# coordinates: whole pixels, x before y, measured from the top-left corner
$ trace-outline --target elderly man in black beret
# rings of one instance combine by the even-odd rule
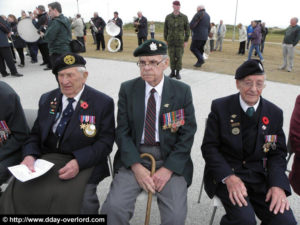
[[[205,190],[211,199],[216,194],[221,200],[227,213],[221,220],[221,225],[234,224],[256,224],[255,213],[263,224],[276,225],[297,224],[289,205],[287,198],[291,193],[289,182],[285,173],[286,167],[286,156],[287,150],[285,136],[282,129],[283,121],[283,114],[281,109],[260,96],[265,86],[266,77],[262,63],[258,60],[251,59],[245,62],[237,69],[235,77],[239,93],[229,96],[213,100],[201,149],[206,163],[204,176]]]
[[[107,214],[108,225],[128,225],[134,211],[135,200],[143,189],[148,192],[156,193],[160,212],[162,225],[184,225],[187,213],[187,187],[192,183],[193,166],[190,154],[196,130],[196,124],[190,87],[183,83],[164,76],[164,70],[170,65],[167,56],[167,46],[163,42],[152,39],[145,42],[135,50],[134,56],[139,57],[138,64],[141,77],[122,83],[119,94],[116,139],[118,147],[114,163],[116,174],[112,183],[110,191],[101,211],[102,214]],[[150,177],[150,161],[139,158],[141,153],[150,153],[156,160],[156,172]]]
[[[23,164],[27,166],[31,172],[35,171],[34,163],[38,159],[45,159],[55,164],[53,168],[44,175],[35,179],[22,183],[15,180],[6,191],[0,203],[0,213],[21,214],[98,214],[99,203],[96,193],[96,187],[100,181],[109,175],[107,157],[111,152],[114,139],[114,104],[112,98],[86,85],[88,73],[85,67],[86,62],[81,56],[71,53],[63,55],[56,60],[53,69],[59,84],[59,88],[42,95],[40,99],[38,115],[31,132],[30,137],[23,147]]]

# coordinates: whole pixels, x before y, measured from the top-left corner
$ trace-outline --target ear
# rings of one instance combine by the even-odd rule
[[[236,80],[236,86],[239,91],[240,89],[240,85],[241,85],[239,80]]]
[[[163,68],[166,69],[169,65],[169,61],[170,61],[168,57],[167,57],[164,62],[165,67]]]

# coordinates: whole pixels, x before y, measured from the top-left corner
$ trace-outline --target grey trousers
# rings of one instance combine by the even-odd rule
[[[143,191],[137,182],[134,174],[131,169],[127,169],[122,167],[115,176],[110,188],[110,191],[105,202],[101,210],[101,214],[107,214],[107,225],[129,225],[129,222],[133,215],[137,196]],[[156,193],[158,205],[161,217],[161,225],[184,225],[187,213],[187,184],[183,176],[173,175],[160,193]]]
[[[284,42],[282,46],[283,52],[283,64],[281,68],[284,69],[287,67],[287,70],[291,71],[293,67],[294,53],[294,46],[291,44],[284,44]]]
[[[223,40],[224,38],[220,36],[218,36],[216,41],[216,45],[215,50],[217,50],[219,46],[219,52],[220,51],[222,51]]]
[[[96,195],[97,184],[87,184],[85,188],[80,214],[96,214],[100,213],[98,211],[100,207],[100,206],[97,194]]]

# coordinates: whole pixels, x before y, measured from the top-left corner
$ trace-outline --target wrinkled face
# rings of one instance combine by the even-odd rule
[[[71,98],[75,97],[81,90],[86,81],[88,74],[89,73],[85,72],[83,74],[80,72],[79,72],[77,67],[71,67],[58,72],[58,80],[60,87],[62,93],[68,97]]]
[[[154,55],[156,56],[142,56],[139,58],[140,72],[142,79],[146,81],[152,86],[154,87],[159,84],[163,77],[163,73],[166,68],[167,68],[169,63],[169,59],[167,58],[164,59],[163,56],[159,55]]]
[[[255,105],[258,101],[262,92],[262,91],[265,86],[265,75],[250,75],[241,80],[236,80],[236,85],[240,92],[240,94],[243,100],[250,106],[251,106]]]

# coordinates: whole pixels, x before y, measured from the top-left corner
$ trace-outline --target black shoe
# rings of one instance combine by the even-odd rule
[[[43,69],[44,71],[51,70],[53,69],[51,68],[47,67]]]
[[[105,51],[105,48],[103,48],[102,51]]]
[[[32,65],[33,64],[39,62],[37,61],[31,60]]]
[[[176,79],[179,80],[181,79],[181,77],[179,73],[179,70],[176,70]]]
[[[196,67],[200,67],[205,63],[203,62],[197,62],[197,63],[193,65]]]
[[[175,77],[175,70],[171,70],[171,74],[170,72],[169,76],[171,78]]]
[[[17,66],[23,68],[25,65],[24,64],[20,64]]]
[[[2,74],[2,77],[6,77],[10,75],[9,73],[6,73]]]
[[[47,65],[48,64],[44,62],[41,64],[39,65],[42,66]]]
[[[20,77],[24,75],[22,74],[21,74],[17,72],[18,73],[14,73],[10,74],[13,76]]]

